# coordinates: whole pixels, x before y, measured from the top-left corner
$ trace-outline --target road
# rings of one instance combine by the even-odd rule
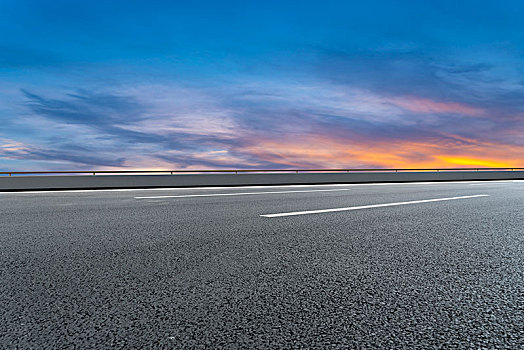
[[[0,349],[227,348],[486,348],[523,349],[524,341],[524,182],[518,181],[408,184],[293,186],[187,189],[123,190],[55,192],[0,193]]]

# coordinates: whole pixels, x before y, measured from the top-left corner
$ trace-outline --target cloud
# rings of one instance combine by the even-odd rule
[[[122,167],[125,160],[124,158],[115,158],[108,154],[94,154],[81,147],[75,147],[72,149],[46,149],[39,146],[6,139],[0,139],[0,159],[34,161],[40,161],[66,163],[73,163],[76,167],[87,166]]]
[[[234,156],[216,153],[216,148],[229,149],[235,146],[237,137],[231,120],[225,113],[226,109],[214,108],[207,100],[205,106],[198,106],[199,97],[197,92],[181,88],[165,89],[161,87],[142,86],[138,87],[115,88],[112,92],[79,90],[56,98],[49,98],[26,90],[22,90],[29,113],[19,118],[10,128],[32,130],[38,128],[44,131],[32,142],[32,146],[18,152],[4,152],[0,155],[5,159],[60,160],[71,163],[72,167],[87,166],[120,167],[139,167],[135,159],[155,158],[161,163],[169,161],[179,167],[186,167],[196,163],[202,166],[230,166],[239,159]],[[187,100],[195,102],[187,104]]]
[[[247,151],[268,162],[298,168],[428,168],[451,167],[484,167],[488,166],[499,167],[524,166],[520,155],[524,152],[524,147],[501,145],[477,142],[469,146],[462,145],[458,146],[444,142],[439,139],[430,139],[423,141],[397,140],[393,142],[389,141],[385,142],[377,140],[367,143],[355,142],[349,139],[336,139],[329,135],[314,135],[298,140],[280,140],[266,139],[256,140],[252,145],[247,147]]]
[[[91,126],[97,128],[103,128],[119,123],[124,125],[140,119],[143,113],[142,106],[135,101],[132,97],[119,96],[110,94],[97,93],[81,90],[75,93],[69,94],[64,99],[49,99],[23,89],[21,91],[25,96],[27,100],[26,105],[35,113],[50,119],[62,122],[68,124],[82,124]]]
[[[409,49],[384,48],[370,49],[335,50],[316,46],[316,57],[308,62],[310,68],[317,77],[342,86],[350,86],[365,90],[377,95],[395,99],[410,97],[442,103],[447,102],[456,103],[455,107],[466,106],[475,108],[468,113],[474,113],[487,109],[495,110],[501,119],[524,111],[524,107],[516,101],[524,96],[524,87],[521,83],[520,73],[522,66],[519,57],[507,51],[502,53],[494,47],[477,56],[455,49],[449,52],[440,52],[437,47],[425,50],[420,47]]]
[[[449,99],[437,100],[417,95],[402,95],[384,94],[334,82],[292,82],[275,80],[263,85],[240,81],[219,87],[191,87],[169,84],[122,85],[90,90],[83,89],[49,98],[35,92],[24,90],[26,113],[16,121],[18,130],[25,128],[37,137],[23,141],[31,146],[17,152],[2,151],[0,158],[9,159],[49,161],[52,169],[57,160],[76,168],[104,167],[117,168],[244,168],[333,167],[427,167],[493,164],[523,165],[519,156],[524,146],[523,119],[517,116],[500,118],[496,110]]]
[[[432,114],[449,114],[473,116],[480,116],[485,115],[485,111],[481,109],[461,103],[453,102],[434,101],[426,98],[421,98],[413,96],[404,96],[400,97],[388,98],[391,103],[402,108],[415,113]]]

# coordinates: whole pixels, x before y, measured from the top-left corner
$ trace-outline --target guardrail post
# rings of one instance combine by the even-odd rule
[[[95,174],[95,172],[93,172],[93,177]]]
[[[13,174],[9,173],[9,177],[10,176]]]

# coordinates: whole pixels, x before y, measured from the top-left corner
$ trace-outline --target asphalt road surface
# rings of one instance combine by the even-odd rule
[[[524,349],[524,181],[413,184],[291,186],[188,189],[81,191],[37,193],[0,193],[0,349],[229,348],[476,348]]]

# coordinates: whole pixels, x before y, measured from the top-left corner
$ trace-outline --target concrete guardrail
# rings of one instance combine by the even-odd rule
[[[271,185],[278,185],[364,183],[406,182],[453,181],[470,181],[509,180],[524,179],[524,171],[433,171],[429,172],[366,172],[344,173],[271,173],[211,174],[144,175],[99,175],[95,176],[82,175],[40,176],[0,176],[0,191],[56,190],[79,189],[151,188],[160,187],[197,187],[220,186]]]

